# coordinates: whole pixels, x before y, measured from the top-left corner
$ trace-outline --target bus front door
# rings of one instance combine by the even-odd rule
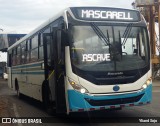
[[[55,74],[54,63],[55,65],[53,55],[54,55],[53,52],[54,47],[53,46],[53,37],[52,35],[54,34],[48,33],[43,33],[43,37],[44,53],[44,61],[45,77],[45,85],[43,85],[43,88],[45,93],[42,94],[44,94],[43,99],[45,100],[43,100],[45,103],[45,105],[47,109],[48,114],[52,112],[48,112],[49,111],[53,110],[56,106],[55,101],[56,101],[55,94]]]

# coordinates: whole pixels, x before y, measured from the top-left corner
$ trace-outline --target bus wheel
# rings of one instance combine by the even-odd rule
[[[54,108],[53,109],[54,105],[52,101],[52,98],[51,93],[48,87],[49,86],[45,86],[43,93],[43,101],[44,107],[46,111],[49,115],[53,115],[55,113],[55,109]]]

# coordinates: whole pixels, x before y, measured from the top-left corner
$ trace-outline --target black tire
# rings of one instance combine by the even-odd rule
[[[45,86],[43,90],[43,100],[44,108],[49,115],[54,115],[55,113],[54,104],[51,100],[51,93],[48,87],[49,86]]]

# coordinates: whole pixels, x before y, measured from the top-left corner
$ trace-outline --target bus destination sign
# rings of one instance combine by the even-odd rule
[[[121,11],[122,12],[112,11],[104,11],[94,10],[96,11],[92,10],[82,10],[81,12],[81,16],[82,18],[86,18],[101,19],[113,19],[117,20],[115,19],[128,20],[133,20],[133,17],[132,19],[129,11],[128,13]]]
[[[81,20],[96,21],[102,20],[109,21],[130,21],[128,22],[132,21],[135,22],[140,21],[140,16],[138,12],[139,11],[125,9],[113,8],[103,8],[95,7],[97,8],[90,7],[86,8],[88,7],[81,8],[83,7],[77,7],[79,8],[74,7],[76,8],[71,8],[71,9],[73,13],[76,18]]]

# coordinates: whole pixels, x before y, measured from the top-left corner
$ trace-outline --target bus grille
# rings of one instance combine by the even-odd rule
[[[137,102],[141,99],[144,94],[139,95],[134,97],[124,98],[113,99],[105,100],[96,100],[85,98],[85,99],[90,105],[95,106],[101,106],[112,105],[125,104]]]

